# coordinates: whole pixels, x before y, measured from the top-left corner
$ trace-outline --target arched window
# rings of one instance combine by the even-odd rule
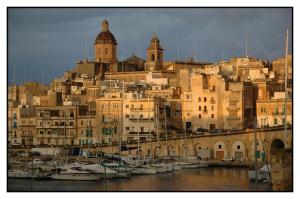
[[[274,125],[277,125],[278,123],[278,122],[277,118],[274,118]]]
[[[151,56],[151,61],[155,61],[155,55],[153,53]]]

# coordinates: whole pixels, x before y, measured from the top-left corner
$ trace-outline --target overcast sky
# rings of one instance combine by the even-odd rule
[[[292,8],[213,8],[153,8],[149,9],[143,8],[80,8],[76,9],[72,8],[8,8],[8,59],[9,85],[12,81],[14,64],[16,68],[16,79],[18,83],[28,80],[49,83],[51,79],[61,76],[63,72],[74,67],[77,62],[85,57],[85,46],[87,46],[87,53],[90,60],[94,59],[93,42],[100,30],[101,22],[105,16],[109,22],[111,30],[118,42],[118,60],[124,60],[133,53],[138,56],[145,58],[147,48],[156,26],[157,33],[161,44],[164,49],[165,60],[177,60],[177,46],[179,46],[181,60],[185,57],[194,57],[201,61],[214,61],[245,55],[246,31],[248,36],[248,55],[271,60],[284,55],[285,32],[288,27],[292,37]],[[291,50],[291,39],[289,45]]]

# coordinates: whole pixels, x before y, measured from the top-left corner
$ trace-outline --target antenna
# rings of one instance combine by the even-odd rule
[[[177,61],[179,62],[180,57],[179,52],[180,54],[179,44],[177,44]]]
[[[224,62],[224,52],[222,52],[222,59]]]
[[[245,45],[246,58],[247,56],[248,58],[248,41],[247,30],[246,32]]]
[[[286,135],[287,123],[287,100],[288,96],[286,95],[288,95],[287,88],[287,81],[288,65],[288,35],[289,33],[287,28],[286,35],[286,42],[285,47],[286,52],[285,67],[285,105],[284,103],[285,107],[285,117],[284,121],[285,137],[286,139],[287,133]]]
[[[15,74],[15,65],[14,63],[14,67],[13,80],[13,85],[15,86],[16,85]]]
[[[194,60],[196,63],[196,49],[197,51],[196,46],[194,43],[194,50],[193,55],[194,53],[193,57],[194,55]]]
[[[88,52],[87,45],[87,35],[85,31],[84,36],[84,59],[88,59],[88,53],[87,50]]]
[[[213,43],[211,43],[211,63],[215,62],[214,61],[214,54]]]

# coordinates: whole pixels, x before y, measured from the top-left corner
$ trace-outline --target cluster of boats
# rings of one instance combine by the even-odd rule
[[[145,159],[141,160],[120,159],[119,161],[105,160],[98,158],[82,161],[64,162],[54,161],[44,162],[39,159],[35,159],[25,164],[15,161],[14,164],[10,164],[8,172],[8,177],[13,178],[28,178],[43,179],[66,180],[84,180],[88,181],[104,179],[119,178],[128,178],[132,175],[147,175],[177,171],[183,169],[191,169],[203,167],[208,167],[207,162],[200,160],[196,160],[188,162],[176,160],[168,161],[150,161]]]

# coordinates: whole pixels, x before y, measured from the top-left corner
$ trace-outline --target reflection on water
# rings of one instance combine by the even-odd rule
[[[133,176],[129,179],[118,179],[94,181],[69,181],[43,180],[17,179],[8,179],[8,191],[84,191],[256,191],[256,184],[253,182],[249,182],[247,174],[247,169],[241,168],[202,168],[194,170],[186,170],[154,175]],[[259,186],[259,191],[272,191],[270,184],[260,183]]]

